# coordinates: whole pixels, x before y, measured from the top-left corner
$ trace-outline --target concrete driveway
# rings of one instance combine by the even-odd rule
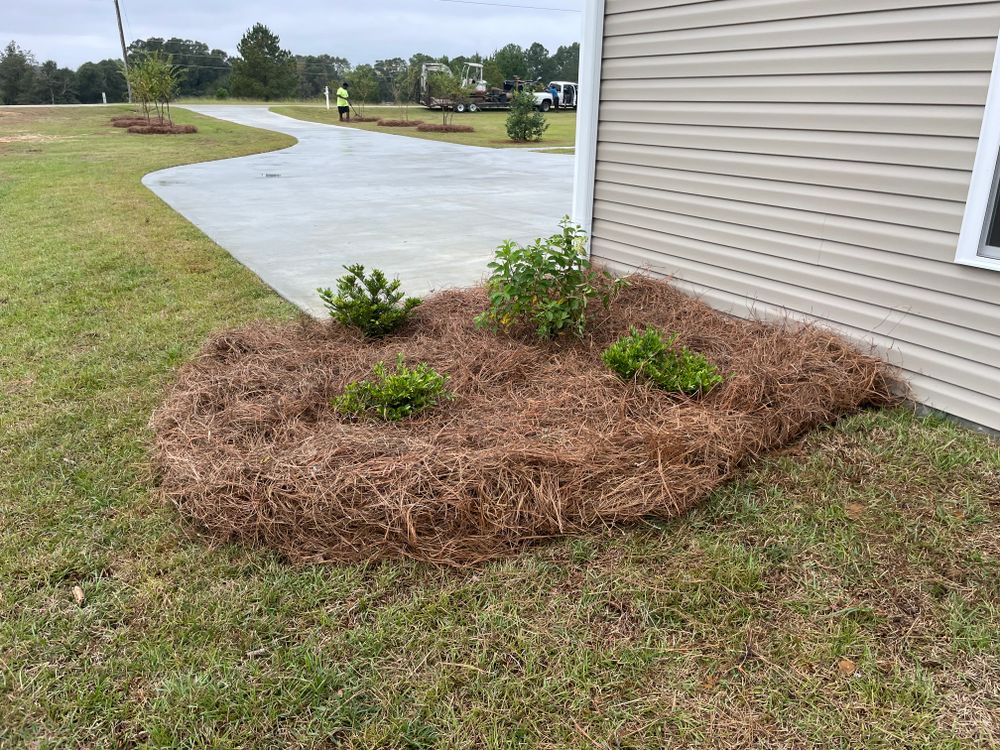
[[[269,112],[265,106],[189,106],[199,114],[293,135],[299,144],[282,151],[167,169],[147,175],[142,182],[291,302],[314,314],[324,311],[314,291],[319,286],[332,286],[346,264],[358,262],[401,278],[406,293],[421,295],[444,288],[467,286],[482,280],[494,248],[508,237],[522,242],[554,233],[558,220],[571,209],[573,158],[520,150],[471,147],[300,121]]]

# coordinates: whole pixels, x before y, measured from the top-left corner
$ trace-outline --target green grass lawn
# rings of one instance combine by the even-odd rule
[[[196,136],[134,136],[106,127],[109,109],[0,111],[0,748],[737,748],[986,748],[1000,743],[1000,444],[944,422],[897,411],[856,415],[763,462],[683,519],[545,543],[526,553],[471,570],[442,570],[410,562],[338,567],[289,567],[265,551],[207,544],[158,501],[148,462],[148,418],[180,363],[190,358],[211,331],[256,318],[291,318],[295,311],[138,183],[150,169],[286,146],[289,138],[180,113],[202,129]]]
[[[507,112],[501,111],[454,114],[453,124],[470,125],[476,129],[473,133],[421,133],[412,128],[393,128],[381,127],[374,123],[341,123],[336,109],[326,110],[325,108],[305,105],[271,106],[273,112],[303,120],[408,136],[470,145],[499,148],[516,147],[574,147],[576,130],[576,112],[569,110],[551,111],[545,115],[549,126],[541,141],[521,144],[510,141],[506,133]],[[403,114],[408,114],[408,119],[440,124],[443,115],[438,111],[431,111],[415,104],[405,113],[400,107],[365,107],[365,116],[375,116],[387,119],[406,119]]]

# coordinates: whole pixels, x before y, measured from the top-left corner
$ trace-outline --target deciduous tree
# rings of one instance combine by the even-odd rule
[[[377,101],[379,94],[379,81],[373,66],[368,64],[357,66],[349,79],[350,83],[351,99],[363,116],[364,113],[364,104]]]
[[[120,61],[108,59],[97,62],[84,63],[76,72],[76,87],[78,100],[83,103],[100,103],[102,99],[102,93],[106,93],[109,102],[122,102],[127,100],[127,88],[125,80],[120,68]]]
[[[35,62],[30,52],[19,47],[15,42],[11,41],[0,53],[0,104],[10,105],[31,103],[31,94],[34,83],[34,66]]]
[[[66,104],[77,103],[75,88],[75,75],[73,71],[67,68],[59,68],[56,62],[52,60],[48,60],[35,69],[35,73],[31,98],[33,103]]]
[[[156,52],[169,56],[181,75],[178,80],[178,96],[199,96],[214,93],[219,86],[224,85],[230,74],[231,68],[228,55],[224,50],[212,49],[204,42],[175,38],[166,40],[156,37],[145,39],[138,39],[130,44],[128,50],[129,60],[138,62],[147,55]]]

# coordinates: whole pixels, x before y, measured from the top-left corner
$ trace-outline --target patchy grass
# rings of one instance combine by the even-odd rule
[[[440,570],[416,564],[290,568],[266,553],[228,546],[214,549],[182,531],[175,515],[157,502],[147,468],[148,417],[173,373],[213,329],[258,317],[283,318],[295,313],[250,274],[138,184],[148,169],[288,145],[288,138],[178,112],[200,132],[182,139],[147,139],[109,128],[107,111],[60,109],[0,118],[0,136],[29,131],[47,138],[0,144],[0,523],[0,748],[153,748],[985,748],[1000,743],[1000,445],[947,423],[898,411],[858,415],[757,466],[686,518],[551,543],[516,557],[469,571]]]
[[[455,114],[453,120],[455,125],[469,125],[475,128],[475,133],[443,133],[419,132],[412,128],[379,127],[376,122],[365,123],[347,122],[341,123],[335,107],[330,110],[309,106],[272,106],[271,111],[294,118],[309,121],[413,137],[494,148],[522,147],[574,147],[576,130],[576,112],[568,110],[551,111],[545,115],[550,126],[541,141],[521,144],[510,141],[506,133],[506,120],[508,113],[501,111]],[[404,119],[404,110],[396,107],[378,107],[366,106],[365,116],[376,116],[386,119]],[[429,111],[417,104],[408,108],[409,119],[418,119],[430,123],[441,123],[441,112]]]

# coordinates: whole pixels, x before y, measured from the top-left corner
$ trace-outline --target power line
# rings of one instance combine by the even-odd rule
[[[582,11],[578,9],[573,9],[514,4],[492,2],[488,2],[481,0],[438,0],[442,2],[449,2],[461,4],[502,7],[558,12],[581,13]]]

